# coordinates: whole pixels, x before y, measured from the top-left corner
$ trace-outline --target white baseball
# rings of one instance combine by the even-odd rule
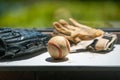
[[[68,55],[70,51],[70,43],[69,42],[65,37],[61,36],[54,36],[56,37],[52,37],[48,42],[48,48],[47,48],[49,53],[52,58],[57,59],[62,59],[66,57]]]

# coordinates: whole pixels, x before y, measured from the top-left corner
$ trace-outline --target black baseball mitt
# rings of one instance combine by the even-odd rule
[[[0,59],[7,58],[13,58],[17,56],[23,55],[31,53],[33,53],[42,49],[46,48],[48,40],[52,37],[50,35],[41,33],[40,31],[34,30],[22,29],[6,28],[0,28]]]

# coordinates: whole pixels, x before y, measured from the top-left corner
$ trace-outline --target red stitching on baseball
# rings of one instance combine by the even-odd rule
[[[47,43],[57,48],[59,53],[58,59],[59,58],[63,57],[62,56],[62,50],[55,44],[51,42],[49,42]]]
[[[69,43],[67,39],[65,39],[68,51],[70,52],[70,50]]]

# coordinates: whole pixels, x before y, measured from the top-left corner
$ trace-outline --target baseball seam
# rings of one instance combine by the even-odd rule
[[[68,51],[69,52],[70,52],[70,48],[69,43],[67,39],[65,39]]]
[[[62,51],[59,46],[58,46],[55,44],[51,42],[48,43],[48,44],[53,46],[57,48],[59,53],[58,59],[59,58],[63,57],[62,56]]]

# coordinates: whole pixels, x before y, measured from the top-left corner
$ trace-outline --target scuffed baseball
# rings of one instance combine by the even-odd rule
[[[48,42],[48,48],[47,48],[49,53],[52,58],[57,59],[62,59],[66,57],[68,55],[70,51],[70,43],[69,42],[65,37],[61,36],[54,36],[56,37],[52,37]]]

